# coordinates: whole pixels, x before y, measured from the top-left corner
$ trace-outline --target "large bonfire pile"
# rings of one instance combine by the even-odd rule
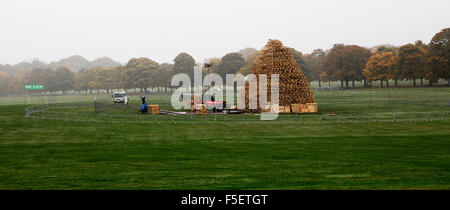
[[[317,106],[314,99],[313,93],[307,80],[293,57],[289,48],[284,46],[280,40],[270,40],[261,51],[261,55],[256,59],[250,72],[251,74],[255,74],[259,81],[259,74],[267,74],[268,79],[267,84],[267,95],[268,101],[271,101],[270,86],[270,74],[279,74],[279,98],[280,112],[296,112],[303,113],[299,110],[303,107],[306,110],[308,106],[315,105],[314,111],[303,111],[304,112],[317,112]],[[247,109],[249,106],[249,86],[247,82],[245,89],[246,95],[245,101]],[[263,111],[264,108],[260,107],[258,102],[258,111]],[[250,100],[258,101],[258,98],[251,98]]]

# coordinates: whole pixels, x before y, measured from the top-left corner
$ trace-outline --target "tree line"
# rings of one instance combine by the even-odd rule
[[[341,81],[341,87],[349,88],[349,81],[354,88],[354,81],[364,81],[364,87],[374,81],[380,81],[381,88],[384,85],[389,86],[389,80],[394,81],[394,86],[398,86],[398,80],[412,80],[415,88],[417,85],[417,79],[422,87],[424,79],[429,80],[429,86],[441,79],[450,80],[450,48],[449,44],[450,34],[450,28],[446,28],[434,35],[429,44],[426,44],[419,40],[412,44],[406,44],[398,48],[382,46],[376,49],[376,52],[372,53],[369,49],[354,45],[350,45],[336,44],[329,52],[325,52],[319,49],[310,54],[305,56],[307,62],[312,68],[314,75],[312,79],[320,81]]]
[[[446,28],[435,34],[428,44],[418,41],[413,44],[406,44],[400,47],[379,46],[374,53],[370,49],[355,45],[336,44],[329,50],[316,49],[312,53],[304,54],[292,48],[291,51],[294,58],[309,81],[318,81],[321,88],[323,82],[340,81],[343,88],[355,87],[355,81],[361,81],[366,86],[370,86],[373,81],[380,81],[381,86],[390,86],[389,81],[394,81],[393,85],[397,86],[399,80],[412,80],[415,87],[418,80],[422,86],[424,79],[429,81],[430,86],[439,79],[450,80],[450,48],[449,44],[450,34],[450,28]],[[125,90],[134,89],[145,91],[151,87],[156,87],[165,91],[169,88],[172,76],[179,73],[185,73],[192,78],[194,67],[201,66],[205,74],[216,73],[222,76],[237,73],[248,74],[253,65],[254,60],[259,56],[259,51],[246,48],[245,52],[231,53],[227,54],[221,58],[212,58],[204,61],[210,65],[204,66],[197,63],[191,55],[183,52],[176,56],[173,64],[164,63],[160,64],[148,58],[131,58],[126,65],[114,67],[103,67],[85,68],[75,73],[66,67],[53,68],[36,68],[24,75],[11,76],[6,72],[0,71],[0,86],[1,94],[23,94],[25,84],[39,84],[45,86],[45,91],[53,94],[58,91],[65,94],[69,91],[92,94],[93,90],[110,92],[114,89],[121,89]]]

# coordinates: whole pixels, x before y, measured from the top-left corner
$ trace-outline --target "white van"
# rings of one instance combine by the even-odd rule
[[[128,102],[128,95],[127,97],[126,92],[114,92],[113,94],[114,104],[121,103],[127,104]]]

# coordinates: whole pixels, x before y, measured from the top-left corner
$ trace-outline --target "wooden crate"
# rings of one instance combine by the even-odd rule
[[[314,113],[318,112],[318,108],[317,103],[307,103],[306,105],[309,113]]]
[[[290,105],[280,105],[279,108],[279,112],[282,113],[291,113],[291,109]]]
[[[290,105],[286,105],[285,107],[284,105],[284,113],[291,113],[291,106]]]
[[[298,113],[309,113],[308,107],[306,105],[302,104],[302,106],[301,104],[299,108],[300,112]]]
[[[148,108],[149,114],[160,114],[160,109],[159,105],[155,104],[150,104],[152,105],[148,105]]]
[[[300,108],[301,104],[291,104],[291,112],[294,113],[300,113]]]
[[[305,104],[291,104],[293,114],[294,113],[314,113],[318,112],[318,108],[317,103],[309,103]]]
[[[305,104],[291,104],[292,109],[292,113],[309,113],[308,108]]]

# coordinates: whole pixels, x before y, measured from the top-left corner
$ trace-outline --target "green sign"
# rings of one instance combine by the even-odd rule
[[[25,85],[25,89],[28,90],[42,90],[44,89],[44,85]]]

